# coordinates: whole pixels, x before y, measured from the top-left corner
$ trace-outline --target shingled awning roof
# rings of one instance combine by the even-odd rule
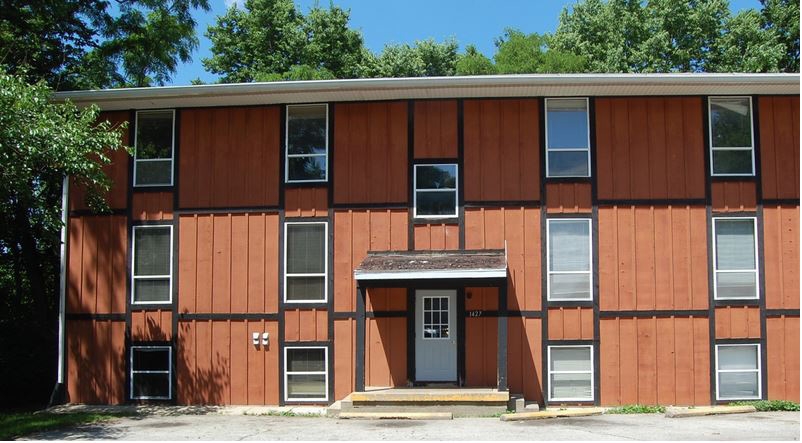
[[[505,250],[453,250],[449,251],[398,251],[370,252],[354,272],[355,280],[400,280],[423,279],[470,279],[493,278],[506,278],[507,268]]]

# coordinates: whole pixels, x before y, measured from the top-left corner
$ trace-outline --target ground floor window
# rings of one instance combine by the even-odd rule
[[[328,374],[327,369],[328,349],[324,347],[285,347],[285,401],[328,401]]]
[[[717,392],[716,399],[721,400],[757,399],[761,398],[761,386],[760,345],[756,344],[736,344],[716,345],[716,386]]]
[[[549,390],[549,401],[593,401],[593,350],[591,345],[567,345],[563,346],[548,346]]]
[[[172,398],[172,348],[168,346],[131,346],[130,351],[130,394],[132,399],[157,399],[168,400]]]

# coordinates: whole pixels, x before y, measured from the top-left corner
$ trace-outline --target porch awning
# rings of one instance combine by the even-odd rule
[[[359,281],[394,280],[414,280],[473,279],[506,278],[507,270],[505,250],[450,250],[448,251],[397,251],[369,252],[363,261],[354,271],[354,278]]]

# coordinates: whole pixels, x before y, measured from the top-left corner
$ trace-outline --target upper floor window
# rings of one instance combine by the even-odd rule
[[[414,199],[414,217],[433,218],[445,218],[458,216],[457,208],[458,204],[457,195],[458,177],[456,164],[420,164],[414,166],[414,182],[415,186]]]
[[[549,301],[573,301],[592,300],[592,274],[591,219],[548,219],[547,224],[547,267],[548,271],[547,292]]]
[[[546,163],[547,177],[590,177],[590,145],[588,99],[584,98],[573,99],[545,99],[546,112]]]
[[[172,303],[172,226],[166,225],[152,226],[133,226],[133,248],[132,255],[133,265],[132,302],[136,304],[157,303]]]
[[[714,299],[758,299],[758,281],[756,231],[756,219],[752,217],[746,217],[732,218],[718,217],[713,219],[714,277]]]
[[[285,224],[285,302],[318,303],[327,301],[326,277],[327,273],[327,222],[294,222]]]
[[[315,105],[295,105],[287,106],[286,126],[286,182],[327,182],[328,158],[328,104],[317,104]]]
[[[709,102],[709,109],[711,173],[715,176],[754,176],[754,140],[752,116],[752,103],[750,97],[710,97]]]
[[[156,110],[154,111],[137,111],[136,116],[134,175],[133,186],[173,186],[174,121],[175,110]]]

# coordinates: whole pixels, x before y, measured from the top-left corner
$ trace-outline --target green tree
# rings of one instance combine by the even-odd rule
[[[405,44],[387,44],[379,55],[367,58],[360,75],[362,77],[412,77],[435,76],[453,76],[456,72],[457,55],[458,43],[452,38],[440,43],[432,39],[418,40],[413,45]]]
[[[121,141],[123,127],[114,127],[108,122],[98,122],[98,110],[94,107],[80,109],[70,103],[51,103],[51,89],[42,82],[30,86],[22,77],[0,72],[0,165],[0,252],[0,349],[0,396],[6,405],[10,402],[41,402],[47,399],[54,377],[58,275],[61,185],[63,176],[68,175],[78,184],[88,189],[88,202],[93,209],[102,210],[106,208],[102,195],[109,189],[109,182],[102,169],[109,161],[109,152],[124,148]]]
[[[473,45],[468,45],[465,50],[465,53],[458,55],[456,66],[456,75],[488,75],[495,74],[497,71],[495,66],[492,61],[483,54]]]
[[[198,41],[195,35],[195,21],[191,14],[194,9],[209,10],[208,0],[129,0],[112,3],[105,0],[63,0],[53,1],[1,0],[0,5],[0,61],[13,72],[23,73],[30,83],[43,79],[56,90],[160,85],[169,80],[176,70],[178,62],[189,61]]]
[[[572,53],[548,48],[547,38],[536,33],[527,35],[516,29],[508,28],[502,37],[495,40],[497,51],[494,58],[497,71],[502,74],[578,72],[584,70],[585,62],[583,58]]]
[[[761,19],[763,28],[768,30],[777,36],[778,41],[784,46],[784,56],[780,62],[780,70],[784,72],[800,72],[800,3],[796,0],[761,0],[762,7],[761,12]]]

